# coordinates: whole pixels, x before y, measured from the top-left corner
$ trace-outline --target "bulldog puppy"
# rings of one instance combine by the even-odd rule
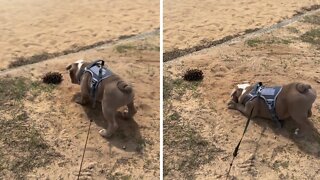
[[[314,102],[316,98],[316,91],[309,85],[301,83],[291,83],[286,85],[282,86],[282,89],[278,95],[275,102],[276,102],[275,108],[276,114],[279,120],[285,120],[291,118],[296,121],[299,125],[302,131],[306,131],[306,129],[303,129],[308,117],[312,115],[311,109]],[[252,112],[252,118],[257,117],[263,118],[272,119],[271,113],[264,99],[257,97],[248,102],[247,96],[255,86],[248,84],[239,84],[234,90],[231,95],[232,99],[228,104],[228,108],[237,110],[241,112],[246,116],[250,116],[252,108],[254,108]]]
[[[137,111],[134,106],[134,93],[133,88],[121,79],[118,75],[112,74],[111,76],[101,81],[96,91],[96,101],[101,102],[103,116],[108,122],[108,128],[100,130],[99,133],[102,136],[108,138],[112,136],[114,132],[118,129],[118,124],[115,118],[116,113],[118,108],[124,106],[128,106],[128,112],[124,113],[125,118],[131,118],[135,115]],[[65,69],[69,71],[70,78],[72,83],[80,85],[81,93],[81,98],[75,101],[82,105],[88,104],[89,102],[93,103],[93,99],[90,93],[90,83],[92,78],[91,74],[87,72],[83,73],[84,68],[92,62],[86,62],[83,60],[79,60],[69,65]]]

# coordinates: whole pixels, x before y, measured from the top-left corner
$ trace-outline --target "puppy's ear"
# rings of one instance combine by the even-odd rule
[[[72,66],[72,64],[68,64],[70,65],[66,66],[66,70],[70,70]]]

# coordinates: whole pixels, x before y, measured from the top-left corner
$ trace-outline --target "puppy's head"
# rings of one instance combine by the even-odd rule
[[[80,70],[85,62],[83,61],[85,60],[79,60],[75,62],[66,66],[66,70],[70,71],[69,72],[70,78],[72,83],[75,84],[79,84],[79,76]]]
[[[251,85],[247,83],[243,84],[237,84],[237,85],[233,90],[231,94],[232,101],[236,102],[237,103],[238,103],[240,98],[246,91],[247,87],[248,87]]]

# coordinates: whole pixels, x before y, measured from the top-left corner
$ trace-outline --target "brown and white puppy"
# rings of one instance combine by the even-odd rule
[[[125,82],[117,75],[114,74],[109,77],[101,81],[97,89],[96,101],[101,102],[103,116],[108,122],[108,128],[99,131],[100,135],[107,137],[111,137],[113,133],[117,130],[118,124],[115,118],[116,113],[118,108],[124,106],[128,106],[128,112],[123,114],[127,117],[125,118],[130,118],[134,116],[137,111],[134,106],[134,92],[132,87]],[[70,77],[73,84],[79,84],[81,91],[81,96],[80,100],[75,101],[82,105],[84,105],[92,101],[90,94],[90,83],[92,78],[90,73],[86,72],[81,75],[81,70],[84,70],[85,67],[91,63],[83,60],[79,60],[74,63],[68,65],[66,68],[69,72]]]
[[[309,85],[301,83],[289,83],[291,84],[284,85],[276,100],[276,114],[280,120],[284,120],[290,118],[294,120],[299,124],[302,131],[306,131],[303,128],[306,122],[307,118],[312,115],[311,109],[314,102],[316,98],[316,91]],[[228,104],[228,108],[237,110],[241,112],[246,116],[249,117],[253,107],[252,118],[257,117],[272,119],[271,114],[265,102],[262,98],[255,98],[252,100],[245,103],[245,98],[248,93],[252,90],[254,86],[249,84],[239,84],[234,90],[231,95],[232,99]]]

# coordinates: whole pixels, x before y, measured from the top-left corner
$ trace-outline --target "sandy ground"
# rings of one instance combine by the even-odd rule
[[[21,0],[11,0],[13,1],[0,0],[0,52],[1,56],[0,61],[0,69],[6,68],[11,61],[20,56],[26,57],[45,52],[51,53],[58,52],[80,46],[92,44],[98,41],[105,40],[114,40],[121,36],[136,34],[152,31],[159,26],[159,1],[155,0],[151,1],[143,0],[132,1],[128,0],[121,0],[117,1],[107,0],[96,0],[90,1],[84,0],[76,1],[68,0],[64,1],[36,0],[29,0],[28,2]]]
[[[299,10],[303,7],[308,7],[312,5],[320,3],[318,0],[303,0],[299,1],[283,0],[273,0],[265,1],[261,0],[257,1],[251,0],[227,0],[223,1],[215,0],[189,0],[185,1],[173,0],[164,1],[164,52],[172,51],[174,49],[182,49],[191,47],[200,44],[204,41],[209,41],[221,39],[227,35],[232,35],[241,33],[248,29],[260,28],[272,25],[281,20],[291,17]]]
[[[83,174],[80,179],[157,179],[159,175],[159,73],[159,34],[153,34],[140,39],[123,41],[116,44],[85,51],[70,55],[64,56],[36,64],[25,66],[1,73],[1,78],[7,78],[17,76],[23,76],[29,78],[34,81],[39,80],[44,73],[51,71],[57,71],[62,73],[64,77],[64,81],[56,87],[52,94],[44,96],[40,96],[33,100],[24,97],[23,101],[28,118],[27,122],[35,125],[41,132],[46,142],[61,156],[54,158],[52,163],[44,167],[36,168],[26,176],[29,179],[75,179],[78,171],[88,127],[91,118],[93,122],[83,166]],[[68,74],[65,69],[67,64],[81,58],[88,59],[96,59],[100,58],[105,59],[108,67],[132,84],[136,92],[135,103],[138,111],[133,120],[126,121],[120,116],[116,116],[121,127],[111,139],[106,139],[97,134],[100,129],[107,126],[106,122],[102,117],[98,104],[97,110],[90,107],[83,107],[74,102],[74,98],[77,96],[80,89],[78,85],[71,84]],[[2,178],[7,179],[13,179],[9,172]]]
[[[320,31],[319,26],[320,15],[308,19],[314,23],[298,22],[266,34],[205,50],[164,63],[165,73],[165,113],[164,128],[165,140],[164,145],[165,151],[165,177],[169,179],[225,179],[232,157],[232,153],[242,134],[246,119],[240,112],[227,109],[227,104],[230,99],[230,94],[235,85],[244,81],[255,82],[261,81],[266,85],[277,85],[297,81],[309,83],[319,94],[320,90],[319,51],[319,41]],[[298,126],[292,121],[286,121],[284,128],[277,132],[271,120],[255,119],[251,123],[239,150],[239,154],[235,160],[230,174],[232,179],[320,179],[320,137],[319,133],[320,125],[320,101],[318,97],[312,108],[313,115],[309,120],[317,130],[310,127],[310,131],[302,138],[298,138],[292,134]],[[299,5],[299,3],[287,5],[288,9],[275,11],[271,6],[276,7],[290,1],[274,1],[272,6],[261,2],[250,4],[247,10],[238,5],[244,1],[237,1],[234,7],[243,13],[260,14],[260,16],[250,15],[238,22],[239,26],[248,27],[248,17],[260,17],[258,21],[254,21],[250,26],[254,27],[274,22],[293,12],[294,7]],[[190,68],[197,68],[204,71],[204,80],[199,83],[192,83],[184,82],[181,78],[184,72]],[[174,17],[172,13],[166,14],[168,24],[166,34],[174,43],[167,43],[167,47],[179,46],[183,42],[188,45],[197,41],[200,37],[173,41],[175,36],[168,36],[168,34],[176,32],[171,30],[167,17]],[[229,11],[225,16],[236,14],[233,20],[221,19],[219,26],[223,27],[223,31],[228,31],[226,23],[232,24],[235,20],[240,18],[239,14]],[[198,13],[193,13],[192,20],[200,20],[194,16],[205,14],[208,8],[204,8]],[[210,31],[199,29],[189,34],[197,33],[204,35]],[[208,21],[219,21],[218,14],[214,18],[208,17]],[[227,7],[227,1],[225,6],[217,6],[213,11]],[[195,24],[191,23],[183,26],[187,28],[192,28]],[[308,42],[304,42],[306,33],[310,35]],[[178,9],[171,7],[166,12],[172,12]],[[211,31],[211,37],[220,35]],[[214,3],[202,5],[209,7]],[[181,24],[188,20],[183,18]],[[312,1],[304,1],[306,5]],[[180,27],[178,22],[174,28]],[[186,32],[181,30],[181,36]],[[267,18],[262,18],[264,13]],[[169,4],[174,4],[171,0]],[[188,11],[178,11],[179,13]]]

